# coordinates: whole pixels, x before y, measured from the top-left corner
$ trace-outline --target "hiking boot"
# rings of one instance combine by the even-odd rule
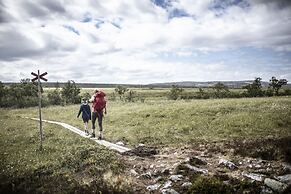
[[[95,138],[95,134],[93,132],[90,137],[91,138]]]
[[[98,140],[102,140],[102,137],[100,136],[99,135]]]
[[[89,134],[88,130],[85,130],[85,135],[88,136],[89,136]]]

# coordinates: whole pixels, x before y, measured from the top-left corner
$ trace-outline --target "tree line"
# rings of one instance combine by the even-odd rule
[[[281,88],[289,82],[285,79],[277,79],[276,77],[272,77],[269,81],[269,86],[267,89],[263,89],[261,82],[262,78],[258,77],[253,80],[253,82],[243,87],[244,90],[240,92],[230,90],[227,86],[220,82],[216,83],[211,89],[199,88],[197,92],[186,92],[183,88],[173,85],[169,92],[167,97],[172,100],[185,99],[198,99],[221,98],[231,98],[254,97],[272,96],[291,95],[291,89],[283,89]],[[29,107],[38,105],[38,91],[37,84],[30,81],[30,79],[22,79],[19,83],[6,86],[0,81],[0,107],[13,107],[18,108]],[[88,99],[91,97],[89,93],[80,93],[81,90],[73,80],[68,80],[61,88],[57,82],[55,85],[55,89],[47,91],[47,95],[43,95],[42,106],[75,104],[80,103],[82,97]],[[134,91],[124,86],[118,85],[112,94],[108,95],[109,100],[116,100],[117,98],[122,101],[129,102],[139,101],[144,102],[145,98]],[[43,89],[41,86],[41,93],[43,94]]]
[[[278,96],[291,95],[291,91],[290,89],[286,89],[282,92],[280,92],[282,86],[287,85],[288,80],[284,79],[277,79],[276,77],[272,77],[269,81],[269,85],[267,89],[263,89],[262,84],[261,82],[262,78],[258,77],[253,80],[253,82],[241,88],[246,90],[239,92],[230,91],[228,87],[220,82],[216,83],[212,88],[212,90],[206,90],[202,88],[199,88],[198,92],[194,93],[188,93],[184,91],[184,89],[177,86],[173,85],[169,93],[168,98],[173,100],[182,99],[198,99],[221,98],[231,98],[254,97],[263,97]]]
[[[30,79],[23,79],[18,83],[12,84],[8,87],[6,86],[0,81],[0,107],[12,107],[19,108],[37,106],[38,104],[38,90],[37,83],[30,82]],[[42,95],[42,106],[53,105],[62,105],[79,103],[81,99],[80,93],[80,89],[73,80],[69,80],[71,81],[66,82],[61,89],[57,83],[54,90],[49,91],[47,95]],[[43,94],[43,89],[41,86],[41,94]],[[90,95],[86,94],[87,96]]]

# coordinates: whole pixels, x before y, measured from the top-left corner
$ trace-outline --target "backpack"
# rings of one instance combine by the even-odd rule
[[[96,93],[95,98],[93,104],[94,111],[95,110],[103,110],[106,106],[106,100],[103,98],[107,95],[104,92],[100,91]]]

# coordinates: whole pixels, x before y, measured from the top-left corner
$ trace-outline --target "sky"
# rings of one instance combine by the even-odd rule
[[[85,83],[116,83],[139,84],[185,81],[214,81],[251,80],[259,76],[266,82],[273,76],[286,79],[291,81],[291,0],[105,0],[0,0],[0,82],[16,82],[24,78],[32,78],[30,72],[48,72],[47,79],[52,82],[72,80]]]

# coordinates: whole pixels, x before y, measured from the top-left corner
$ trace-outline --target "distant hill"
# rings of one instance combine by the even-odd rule
[[[171,87],[172,85],[176,85],[180,87],[200,87],[204,88],[208,87],[212,87],[219,82],[222,83],[230,88],[240,88],[253,82],[253,80],[244,80],[242,81],[213,81],[201,82],[189,81],[177,82],[159,83],[149,84],[150,86],[155,87]],[[261,82],[263,87],[268,87],[269,83],[267,82]]]
[[[196,88],[200,87],[203,88],[212,87],[219,82],[220,82],[229,87],[230,88],[240,88],[253,82],[253,80],[244,80],[242,81],[210,81],[202,82],[188,81],[174,82],[156,83],[148,84],[144,84],[138,85],[140,84],[116,84],[96,83],[75,83],[81,88],[114,88],[118,85],[121,85],[126,87],[135,88],[169,88],[173,86],[171,85],[174,85],[185,88],[191,88],[195,87]],[[63,87],[65,83],[66,82],[44,82],[42,83],[43,87],[48,87],[48,88],[52,87],[56,87],[58,83],[59,87]],[[261,82],[264,88],[268,87],[269,83],[265,81]],[[12,84],[14,84],[14,82],[4,82],[3,84],[7,85],[8,86]],[[291,84],[287,84],[285,87],[291,88]]]

